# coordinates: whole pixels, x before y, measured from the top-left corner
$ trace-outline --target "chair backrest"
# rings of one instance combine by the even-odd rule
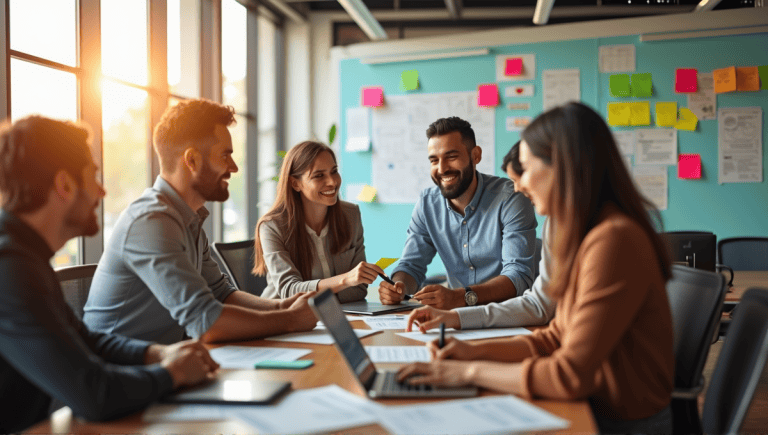
[[[674,265],[672,278],[667,282],[666,288],[671,310],[674,331],[675,369],[675,388],[693,388],[699,382],[714,332],[722,313],[722,306],[727,289],[724,275],[678,265]]]
[[[758,381],[765,366],[768,355],[768,289],[748,289],[740,302],[731,324],[712,376],[706,395],[702,416],[702,424],[705,434],[719,434],[723,433],[734,434],[739,432],[752,400]]]
[[[717,248],[716,239],[716,235],[710,232],[700,231],[672,231],[661,234],[667,242],[674,262],[684,262],[690,267],[711,271],[716,271],[716,254]]]
[[[98,264],[88,264],[86,265],[74,266],[57,269],[56,273],[60,283],[65,300],[79,318],[82,319],[84,313],[83,309],[88,298],[91,283]]]
[[[540,273],[539,267],[542,256],[542,239],[536,238],[535,246],[534,261],[534,275],[533,279],[535,280]]]
[[[253,268],[255,259],[254,254],[254,239],[244,241],[228,243],[213,243],[212,245],[216,260],[235,286],[240,290],[259,296],[260,296],[267,285],[266,277],[262,276],[256,276],[251,273]]]
[[[719,241],[717,245],[718,263],[729,266],[734,270],[750,271],[759,270],[768,270],[768,238],[760,237],[741,237],[737,238],[726,238]]]

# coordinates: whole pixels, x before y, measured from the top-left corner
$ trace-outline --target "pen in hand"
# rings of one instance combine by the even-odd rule
[[[377,274],[386,282],[392,285],[396,285],[394,281],[391,278],[384,274],[380,273]],[[403,299],[405,301],[407,301],[413,298],[413,296],[409,294],[404,294]]]
[[[440,328],[439,326],[440,331],[438,343],[438,347],[441,349],[444,347],[445,343],[445,323],[440,323]]]

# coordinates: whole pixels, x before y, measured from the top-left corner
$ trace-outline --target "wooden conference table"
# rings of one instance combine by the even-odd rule
[[[768,289],[768,271],[734,271],[734,276],[733,285],[730,290],[726,295],[725,302],[736,302],[740,301],[745,291],[750,288],[755,287],[759,287]]]
[[[305,370],[221,370],[220,377],[236,378],[253,377],[268,380],[290,380],[294,389],[304,389],[336,384],[349,391],[364,396],[364,392],[358,384],[334,345],[318,345],[303,343],[292,343],[264,340],[254,341],[231,343],[242,346],[288,347],[312,349],[312,353],[303,358],[315,360],[315,365]],[[142,420],[142,411],[120,419],[107,422],[88,422],[74,417],[69,408],[65,407],[56,412],[47,420],[27,429],[26,433],[153,433],[161,434],[174,433],[254,433],[250,426],[235,420],[229,421],[148,423]],[[571,422],[570,427],[560,433],[598,433],[587,400],[572,402],[545,400],[533,400],[533,404]],[[384,346],[411,345],[423,346],[423,343],[395,335],[401,331],[385,330],[361,339],[363,345]],[[340,432],[346,434],[388,434],[383,428],[376,424],[350,429]],[[403,405],[437,401],[446,399],[383,399],[376,402],[386,405]],[[361,320],[352,320],[352,326],[357,329],[371,329]],[[395,369],[400,364],[377,364],[378,368]],[[481,396],[495,395],[490,391],[481,389]]]

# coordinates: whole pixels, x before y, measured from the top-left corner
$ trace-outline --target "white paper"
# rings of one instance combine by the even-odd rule
[[[258,347],[234,346],[224,346],[210,350],[210,355],[222,368],[241,369],[253,369],[255,363],[268,360],[287,361],[294,361],[312,352],[308,349],[284,348]]]
[[[507,81],[514,81],[535,80],[536,76],[535,58],[535,54],[505,54],[496,56],[496,82]],[[513,58],[522,58],[523,62],[523,70],[521,74],[517,76],[508,76],[505,74],[506,66],[506,59],[510,59]]]
[[[512,103],[507,103],[507,106],[506,106],[508,110],[530,110],[530,103],[528,102],[516,102]]]
[[[697,92],[688,94],[688,107],[697,117],[699,121],[706,120],[713,120],[717,118],[717,99],[714,90],[714,82],[712,73],[698,73],[697,78]]]
[[[373,363],[399,363],[422,362],[428,362],[431,360],[429,351],[426,346],[365,346],[366,351],[371,359]]]
[[[425,133],[430,124],[440,118],[457,116],[469,122],[475,133],[477,145],[483,148],[483,158],[476,168],[480,173],[495,174],[495,109],[477,107],[477,91],[463,92],[420,94],[387,97],[387,105],[374,111],[372,117],[372,136],[373,142],[372,165],[372,186],[377,187],[377,202],[387,204],[416,204],[421,190],[435,185],[431,179],[427,147],[428,140]]]
[[[506,117],[506,131],[522,131],[532,122],[533,118],[529,116],[516,116],[512,117]]]
[[[367,107],[351,107],[346,110],[346,130],[347,134],[346,149],[347,152],[352,152],[369,151],[371,142],[370,132],[369,117],[370,109]]]
[[[403,315],[388,315],[384,316],[379,316],[364,318],[362,319],[371,329],[382,330],[390,329],[401,330],[405,329],[407,322],[407,316]]]
[[[239,409],[234,413],[236,417],[256,430],[261,434],[290,434],[328,432],[352,427],[368,425],[378,422],[379,416],[383,411],[383,407],[372,401],[349,392],[336,385],[331,385],[324,387],[294,391],[275,405],[267,406],[251,407],[247,410]]]
[[[665,166],[635,166],[633,169],[633,176],[637,187],[643,195],[653,203],[659,211],[668,209],[668,168]]]
[[[474,330],[455,330],[450,328],[446,330],[445,336],[467,341],[489,338],[505,337],[521,335],[528,335],[532,333],[529,330],[524,328],[497,328]],[[423,333],[418,331],[398,333],[396,334],[403,337],[425,342],[430,342],[439,338],[439,332],[436,328]]]
[[[365,185],[364,183],[353,183],[345,185],[345,200],[351,202],[361,202],[357,198],[362,191]]]
[[[580,69],[566,69],[564,70],[545,70],[542,74],[542,78],[543,110],[546,111],[551,108],[562,105],[571,101],[580,101]]]
[[[763,128],[762,123],[762,109],[758,107],[744,107],[740,108],[721,108],[718,112],[718,124],[719,128],[718,139],[719,170],[718,175],[719,183],[729,183],[762,182],[762,164],[763,160],[762,139]]]
[[[645,129],[636,129],[636,138],[635,165],[677,165],[677,130],[673,128],[649,128]]]
[[[148,422],[172,422],[195,421],[211,421],[226,420],[234,418],[234,411],[247,409],[253,405],[211,405],[189,404],[155,404],[145,410],[142,417],[143,421]]]
[[[601,73],[628,72],[634,72],[636,67],[635,65],[636,53],[635,46],[631,44],[621,45],[599,46],[599,69]]]
[[[530,97],[534,95],[534,84],[522,84],[518,85],[509,86],[505,88],[505,97]]]
[[[636,133],[634,130],[627,130],[623,131],[614,131],[612,132],[616,142],[616,144],[620,152],[624,156],[629,156],[634,155],[635,151]]]
[[[324,326],[320,326],[311,331],[285,334],[266,338],[266,340],[289,342],[293,342],[329,345],[334,343],[333,338]],[[360,338],[379,332],[376,330],[366,330],[354,329],[355,334]]]
[[[552,429],[564,429],[570,426],[569,422],[514,396],[493,396],[471,399],[445,401],[433,403],[384,408],[381,412],[381,423],[390,433],[398,435],[415,434],[440,434],[444,435],[461,434],[488,434],[541,431]]]

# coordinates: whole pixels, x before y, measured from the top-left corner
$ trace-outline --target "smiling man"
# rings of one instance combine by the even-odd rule
[[[482,149],[476,145],[474,132],[468,122],[456,117],[438,119],[427,128],[429,158],[432,178],[436,186],[423,191],[414,209],[401,259],[392,276],[395,286],[382,281],[379,288],[380,300],[385,304],[398,304],[406,294],[412,295],[423,304],[442,309],[449,309],[501,301],[520,295],[531,285],[533,278],[536,220],[531,202],[521,194],[516,193],[510,180],[477,172],[475,168],[482,158]],[[419,290],[424,280],[427,267],[437,252],[447,269],[448,285],[427,285]]]
[[[153,142],[160,161],[160,173],[153,187],[149,188],[120,215],[95,274],[85,308],[84,321],[91,329],[165,343],[174,343],[187,337],[200,338],[206,341],[224,341],[250,339],[289,332],[311,330],[317,324],[307,302],[308,294],[298,294],[282,301],[263,299],[235,289],[212,258],[208,240],[201,226],[209,214],[203,203],[207,201],[226,201],[229,196],[227,179],[239,169],[232,158],[233,148],[228,127],[235,122],[233,109],[207,100],[186,100],[167,110],[154,131]]]

